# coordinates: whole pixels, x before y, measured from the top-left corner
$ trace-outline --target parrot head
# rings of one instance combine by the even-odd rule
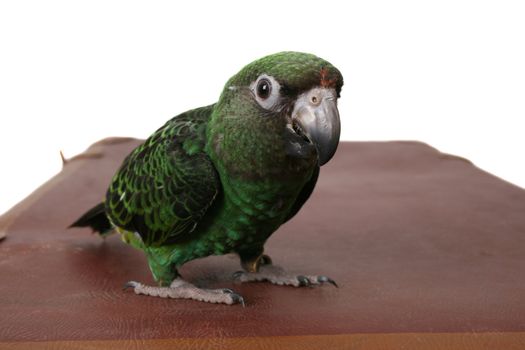
[[[284,159],[315,159],[320,166],[327,163],[335,153],[339,142],[340,132],[340,120],[337,103],[343,83],[343,78],[338,69],[328,62],[312,54],[296,52],[282,52],[258,59],[246,66],[228,81],[217,104],[216,112],[212,116],[211,123],[217,131],[213,140],[216,153],[229,148],[229,152],[234,154],[233,162],[245,161],[237,150],[242,149],[248,150],[253,162],[263,158],[270,158],[269,153],[274,154],[272,159],[274,163]]]

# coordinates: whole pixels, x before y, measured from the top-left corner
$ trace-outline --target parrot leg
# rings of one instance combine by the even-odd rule
[[[325,283],[329,283],[337,287],[338,286],[334,280],[326,276],[320,275],[296,275],[287,273],[280,267],[272,264],[272,262],[269,256],[262,254],[255,258],[248,260],[243,260],[241,255],[241,264],[245,271],[238,271],[234,273],[233,278],[241,282],[267,281],[273,284],[282,285],[288,285],[297,287],[323,284]]]
[[[125,284],[124,289],[132,288],[136,294],[140,294],[164,298],[185,299],[189,299],[212,303],[219,303],[231,305],[238,303],[244,306],[244,298],[230,289],[201,289],[186,281],[179,277],[176,277],[170,285],[169,287],[158,287],[145,285],[134,281],[130,281]]]
[[[140,294],[164,298],[185,299],[189,299],[213,303],[219,303],[231,305],[238,303],[244,305],[244,299],[240,295],[229,289],[206,289],[200,288],[182,279],[177,269],[177,265],[172,263],[170,259],[170,255],[173,247],[167,246],[161,247],[149,247],[145,250],[147,254],[149,266],[154,278],[161,286],[149,286],[138,282],[132,281],[126,283],[123,289],[132,288],[136,294]]]

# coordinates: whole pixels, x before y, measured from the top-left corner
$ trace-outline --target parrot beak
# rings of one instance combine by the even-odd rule
[[[292,129],[299,135],[307,138],[309,142],[313,143],[317,150],[319,159],[319,165],[323,165],[329,161],[335,153],[339,143],[340,133],[340,119],[337,104],[337,95],[335,89],[331,88],[316,87],[302,94],[297,99],[292,114]]]

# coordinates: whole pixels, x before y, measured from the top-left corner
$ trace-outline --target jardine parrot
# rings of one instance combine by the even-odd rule
[[[90,227],[104,235],[117,231],[126,243],[144,251],[157,286],[150,286],[134,281],[125,284],[136,293],[160,297],[193,299],[206,302],[230,304],[244,303],[242,296],[229,289],[201,289],[182,278],[177,269],[188,261],[206,256],[237,253],[243,270],[233,274],[239,282],[266,281],[281,285],[304,286],[336,282],[327,276],[293,275],[276,266],[264,252],[264,243],[281,225],[291,219],[308,199],[316,184],[321,166],[327,163],[336,152],[340,135],[340,120],[337,104],[343,83],[341,72],[327,61],[311,54],[296,52],[281,52],[261,58],[249,64],[228,80],[218,101],[214,104],[185,112],[171,119],[128,155],[112,179],[104,201],[87,212],[70,226]]]

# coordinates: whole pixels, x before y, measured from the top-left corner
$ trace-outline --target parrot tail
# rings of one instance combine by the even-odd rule
[[[105,209],[105,205],[103,202],[98,204],[92,208],[84,214],[72,224],[68,227],[91,227],[94,232],[98,232],[101,236],[105,236],[110,234],[114,232],[114,228],[109,220],[106,215]]]

